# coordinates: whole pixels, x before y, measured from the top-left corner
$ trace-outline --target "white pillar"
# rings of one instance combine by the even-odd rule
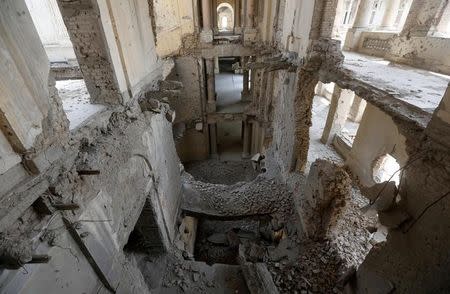
[[[445,6],[446,0],[430,0],[426,1],[422,0],[413,0],[401,34],[402,35],[406,36],[423,37],[427,36],[436,20],[436,16]]]
[[[219,57],[215,56],[217,57],[214,57],[214,72],[215,74],[219,74],[220,72],[219,61]]]
[[[247,0],[246,3],[246,25],[245,23],[246,28],[253,28],[254,26],[254,20],[255,14],[254,16],[255,11],[254,6],[254,0]]]
[[[335,135],[341,132],[345,124],[355,95],[353,91],[344,89],[342,89],[336,85],[335,86],[329,110],[325,127],[321,139],[322,143],[326,144],[330,144],[334,138]]]
[[[256,40],[257,31],[255,28],[255,9],[254,0],[247,0],[246,5],[245,23],[244,36],[244,44],[252,43],[257,41]]]
[[[358,96],[355,95],[348,117],[351,121],[359,123],[360,122],[366,107],[367,103],[367,102]]]
[[[200,38],[201,42],[210,43],[211,43],[213,39],[212,26],[211,4],[211,0],[202,0],[202,20],[203,26],[202,31],[200,35]]]
[[[391,0],[389,1],[385,1],[384,4],[384,13],[379,29],[384,30],[394,30],[395,28],[395,22],[401,2],[401,0]]]
[[[369,28],[370,19],[372,11],[373,0],[361,0],[357,10],[354,23],[352,28],[348,30],[345,41],[344,46],[344,50],[354,50],[358,47],[360,39],[361,33]]]

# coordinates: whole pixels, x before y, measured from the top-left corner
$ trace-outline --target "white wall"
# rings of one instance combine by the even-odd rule
[[[162,65],[158,59],[149,11],[148,1],[128,0],[98,0],[102,23],[115,72],[118,82],[120,91],[124,94],[125,102],[129,93],[133,96],[137,94],[147,85],[153,81],[158,79],[162,72]]]
[[[389,154],[393,156],[402,167],[406,163],[408,158],[406,151],[405,137],[399,133],[398,128],[390,116],[386,114],[371,104],[367,104],[366,109],[363,116],[356,136],[346,163],[360,180],[363,185],[370,186],[374,184],[373,177],[373,167],[374,161],[378,159],[381,155]]]
[[[295,51],[301,56],[305,56],[309,43],[309,36],[314,9],[314,5],[315,1],[309,1],[287,0],[285,8],[284,15],[282,38],[282,49],[286,49],[290,51]]]
[[[50,61],[61,61],[74,60],[76,59],[70,39],[57,4],[56,0],[25,0],[27,6],[45,49]]]

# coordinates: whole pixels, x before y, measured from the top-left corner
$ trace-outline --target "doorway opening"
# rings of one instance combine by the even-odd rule
[[[242,101],[242,94],[244,87],[244,77],[240,68],[240,57],[220,57],[218,64],[218,70],[216,70],[215,79],[217,98],[217,113],[243,113],[245,104]]]
[[[105,108],[103,105],[91,103],[91,98],[77,60],[71,41],[56,0],[27,0],[25,1],[50,63],[50,70],[52,75],[56,81],[56,86],[59,96],[62,101],[63,109],[70,123],[69,128],[72,130],[80,126],[88,119]]]
[[[242,125],[242,121],[237,120],[235,121],[225,121],[217,123],[218,145],[218,152],[221,160],[233,160],[240,161],[241,159],[243,147],[242,133],[243,133]]]
[[[230,4],[226,3],[222,3],[217,6],[217,22],[219,33],[232,33],[234,29],[234,10],[232,6]]]

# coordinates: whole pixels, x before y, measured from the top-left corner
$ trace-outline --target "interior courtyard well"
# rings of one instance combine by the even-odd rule
[[[379,293],[448,293],[450,289],[450,217],[450,2],[446,0],[79,0],[0,0],[0,293]]]

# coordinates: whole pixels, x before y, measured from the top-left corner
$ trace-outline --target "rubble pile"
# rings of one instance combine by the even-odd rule
[[[161,288],[174,289],[180,293],[191,292],[209,293],[225,287],[230,282],[216,280],[228,275],[235,285],[242,285],[243,293],[248,292],[247,285],[257,285],[242,274],[242,268],[254,269],[257,264],[266,269],[267,275],[274,285],[280,293],[342,293],[345,282],[352,276],[371,248],[371,233],[376,231],[377,222],[376,217],[366,217],[360,210],[369,204],[356,187],[352,187],[348,176],[342,168],[333,164],[318,162],[319,168],[312,167],[312,173],[308,179],[310,187],[302,181],[302,193],[294,196],[289,187],[275,179],[262,174],[247,182],[238,182],[232,185],[208,183],[197,180],[185,171],[182,176],[182,181],[190,186],[194,194],[225,217],[217,219],[213,216],[203,215],[197,216],[198,222],[196,226],[195,249],[189,253],[181,248],[176,249],[158,263],[163,267]],[[330,217],[326,223],[318,223],[318,228],[322,228],[326,233],[320,238],[313,238],[304,233],[300,215],[296,209],[296,203],[307,189],[321,197],[312,200],[320,202],[316,213],[325,210]],[[152,272],[140,266],[143,272]],[[332,230],[328,229],[332,223]]]
[[[350,200],[344,209],[331,235],[324,239],[318,241],[308,240],[304,238],[282,241],[276,250],[269,251],[270,259],[268,266],[276,285],[281,293],[341,293],[344,280],[361,264],[371,247],[371,228],[376,227],[376,217],[369,217],[362,214],[361,209],[369,203],[356,188],[352,188]],[[294,247],[298,252],[298,256],[293,253]]]
[[[254,170],[250,161],[223,161],[215,159],[209,159],[209,160],[193,162],[185,165],[186,171],[194,177],[198,181],[215,184],[231,185],[240,182],[248,182],[254,179],[258,174],[258,172]]]
[[[199,192],[203,200],[208,203],[212,207],[226,215],[250,215],[267,214],[288,215],[292,214],[293,206],[292,194],[286,185],[280,183],[274,179],[268,179],[262,176],[259,176],[251,182],[240,182],[233,185],[225,185],[205,183],[196,181],[186,172],[183,176],[183,180],[191,185],[195,190]]]

